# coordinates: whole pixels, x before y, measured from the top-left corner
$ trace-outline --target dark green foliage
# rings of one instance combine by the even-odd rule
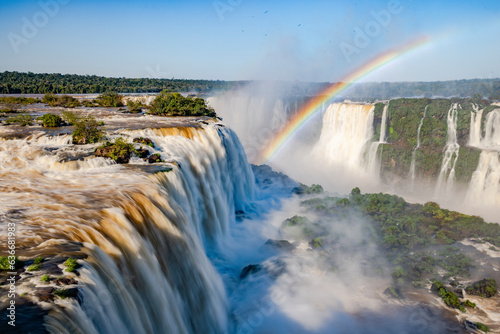
[[[134,146],[132,144],[128,143],[121,137],[119,137],[113,142],[107,142],[102,146],[95,150],[95,155],[98,156],[108,157],[113,159],[118,163],[128,163],[132,152],[135,152]]]
[[[104,132],[99,125],[99,124],[93,116],[87,116],[82,118],[78,119],[74,125],[74,130],[72,135],[72,139],[74,144],[83,144],[96,143],[102,140],[104,136]]]
[[[67,289],[57,289],[52,293],[62,299],[71,298],[76,298],[78,294],[78,289],[76,288],[71,288]]]
[[[374,119],[373,123],[374,129],[374,136],[373,141],[378,141],[380,137],[380,132],[381,128],[383,111],[386,104],[382,103],[377,103],[375,104],[374,113]],[[387,133],[387,129],[386,127],[386,131]],[[386,137],[387,139],[387,135],[386,133]]]
[[[153,142],[149,138],[137,137],[139,138],[134,138],[133,141],[134,143],[138,143],[142,144],[147,145],[154,148],[155,146]]]
[[[389,133],[388,142],[392,143],[396,143],[400,146],[412,149],[416,144],[417,129],[424,112],[426,106],[429,104],[430,100],[426,99],[399,99],[397,100],[391,100],[388,107],[388,125],[393,129],[392,133]]]
[[[282,233],[288,237],[294,239],[307,241],[317,237],[321,235],[321,232],[314,223],[311,222],[307,217],[299,216],[295,216],[286,220],[281,224],[280,231]]]
[[[323,246],[323,239],[321,237],[317,237],[312,240],[311,240],[310,244],[311,248],[316,248],[316,249],[324,247]]]
[[[32,264],[34,265],[30,265],[27,269],[29,271],[36,271],[40,270],[40,266],[37,264]]]
[[[51,93],[60,94],[91,93],[101,93],[109,91],[115,91],[124,93],[155,92],[166,90],[170,91],[195,92],[203,93],[241,87],[249,82],[243,81],[224,81],[173,79],[165,79],[143,78],[134,79],[118,78],[109,78],[92,75],[81,75],[43,74],[12,72],[4,72],[0,74],[0,94],[40,94]],[[310,84],[310,86],[321,86],[320,88],[316,88],[315,91],[319,90],[325,85],[315,84]]]
[[[153,115],[170,116],[204,116],[215,117],[216,115],[214,109],[207,106],[206,102],[200,98],[194,98],[190,96],[184,97],[178,93],[171,93],[164,91],[157,95],[157,96],[152,103],[149,113]]]
[[[462,253],[459,253],[459,248],[447,246],[439,254],[442,258],[439,262],[440,266],[448,271],[447,276],[458,276],[467,277],[470,275],[469,270],[472,265],[471,260],[467,256]]]
[[[32,118],[30,115],[22,114],[21,115],[13,116],[9,117],[6,121],[5,119],[5,124],[9,125],[16,124],[22,126],[27,126],[32,125]]]
[[[225,81],[141,78],[136,79],[99,77],[94,75],[46,74],[7,72],[0,73],[0,94],[7,94],[84,93],[101,93],[107,91],[132,92],[158,92],[163,90],[174,91],[212,92],[226,89],[236,89],[249,83],[245,81]],[[478,95],[500,100],[500,79],[473,79],[471,80],[440,81],[432,82],[394,82],[372,83],[360,83],[351,89],[346,97],[352,100],[359,100],[374,99],[385,100],[397,97],[430,96],[458,96],[464,97]],[[329,83],[311,83],[299,85],[295,82],[293,87],[299,86],[298,93],[312,95],[324,89]]]
[[[476,325],[478,329],[484,332],[489,332],[490,330],[490,328],[486,325],[479,322],[477,322]]]
[[[53,105],[58,102],[58,97],[57,95],[48,93],[49,94],[45,94],[41,102],[49,105]]]
[[[309,219],[305,218],[307,217],[299,216],[295,216],[293,217],[288,219],[283,222],[281,226],[284,227],[304,226],[305,225],[310,223]]]
[[[472,260],[455,247],[445,246],[467,238],[488,236],[494,242],[500,241],[500,225],[487,223],[480,217],[464,215],[457,212],[441,209],[437,203],[429,202],[424,205],[407,203],[401,197],[385,194],[361,194],[360,188],[354,188],[349,198],[326,197],[309,199],[301,202],[301,206],[314,213],[329,220],[350,220],[358,216],[368,222],[373,229],[372,238],[381,248],[383,252],[394,266],[393,271],[393,279],[399,283],[406,282],[416,283],[434,274],[438,267],[445,269],[447,277],[468,277],[474,264]],[[292,235],[296,240],[305,239],[310,240],[321,237],[323,249],[333,237],[320,224],[311,222],[306,217],[294,216],[283,223],[280,229],[286,235]],[[429,246],[437,248],[438,252],[429,250]]]
[[[468,183],[471,179],[473,173],[476,169],[478,165],[480,157],[481,150],[473,148],[465,147],[460,147],[459,152],[459,157],[457,160],[455,168],[456,181],[464,183]]]
[[[78,99],[71,97],[73,96],[66,95],[58,96],[54,94],[45,94],[42,100],[42,102],[54,107],[55,106],[63,107],[68,108],[72,108],[80,106],[81,104]]]
[[[9,260],[8,256],[0,256],[0,270],[7,270],[5,271],[19,269],[23,267],[24,263],[23,261],[19,260],[17,256],[15,256],[13,260],[9,261]],[[10,267],[13,266],[13,268]]]
[[[62,119],[70,125],[72,125],[76,124],[79,119],[79,117],[76,113],[69,111],[65,111],[62,111],[61,115]]]
[[[309,187],[307,185],[300,183],[300,185],[292,190],[296,194],[302,195],[303,194],[318,194],[323,193],[324,190],[323,189],[321,185],[315,184],[314,184]]]
[[[64,264],[66,267],[65,271],[70,272],[75,272],[80,266],[74,258],[68,258],[64,263]]]
[[[138,113],[142,112],[142,108],[146,107],[144,104],[139,101],[133,102],[135,101],[129,100],[127,103],[128,111],[131,113]]]
[[[34,259],[34,264],[39,264],[43,263],[44,259],[43,257],[38,257]]]
[[[44,127],[60,127],[62,122],[62,120],[60,116],[54,114],[49,113],[45,114],[41,117],[42,123]]]
[[[119,107],[123,106],[123,97],[119,94],[116,92],[107,92],[98,96],[94,101],[96,103],[100,106],[103,107]]]
[[[447,123],[447,115],[453,103],[459,103],[457,122],[457,138],[460,148],[455,170],[455,179],[460,182],[468,182],[477,167],[479,160],[480,150],[466,147],[469,139],[471,113],[473,109],[472,99],[397,99],[390,101],[388,109],[389,118],[387,126],[389,130],[388,144],[379,146],[381,158],[381,172],[387,178],[392,178],[394,174],[404,178],[408,176],[411,164],[412,152],[417,143],[418,127],[426,109],[420,133],[420,146],[416,153],[415,159],[417,176],[429,179],[434,179],[438,176],[442,163],[444,147],[447,141],[448,130]],[[489,101],[480,100],[480,108],[492,109],[487,106]],[[378,131],[376,123],[374,128]],[[483,123],[485,118],[483,113]],[[375,123],[377,122],[375,114]]]
[[[496,280],[494,279],[484,279],[482,280],[474,283],[466,288],[466,292],[469,294],[476,295],[483,297],[490,298],[494,296],[496,294],[497,290]]]
[[[450,291],[445,288],[442,282],[435,280],[434,282],[433,280],[432,290],[438,293],[439,295],[443,300],[447,306],[454,308],[459,309],[463,312],[466,312],[465,308],[462,306],[458,298],[454,293]]]
[[[476,304],[467,299],[468,300],[466,300],[461,304],[466,307],[475,308],[476,306]]]
[[[48,274],[44,275],[41,277],[41,281],[44,282],[49,282],[50,280],[50,275],[46,275]]]
[[[20,104],[25,105],[30,104],[39,103],[41,102],[40,100],[36,98],[26,97],[22,97],[4,96],[0,96],[0,103],[15,104]],[[0,76],[1,78],[1,73]]]
[[[398,299],[404,299],[403,295],[401,293],[397,287],[390,286],[383,292],[387,295],[393,298]]]
[[[17,110],[13,107],[10,106],[5,108],[0,108],[0,113],[2,114],[6,114],[17,113]]]

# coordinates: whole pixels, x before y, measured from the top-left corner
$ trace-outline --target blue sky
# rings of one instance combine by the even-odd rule
[[[478,1],[429,1],[425,0],[353,1],[280,1],[251,0],[158,1],[30,0],[8,1],[0,0],[0,70],[60,73],[93,74],[107,76],[245,80],[262,79],[266,80],[337,81],[348,72],[384,51],[397,47],[414,38],[426,35],[431,38],[431,43],[400,58],[363,79],[367,81],[428,81],[458,79],[500,77],[500,2],[496,0]]]

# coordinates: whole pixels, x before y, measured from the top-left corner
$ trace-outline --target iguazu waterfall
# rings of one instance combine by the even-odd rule
[[[370,161],[365,161],[364,154],[366,146],[373,136],[373,106],[362,104],[350,104],[332,103],[327,109],[323,119],[323,125],[318,143],[315,145],[313,154],[321,158],[327,163],[344,166],[347,168],[360,168],[361,166],[370,165]]]
[[[469,144],[482,150],[477,168],[473,174],[467,193],[467,200],[473,203],[483,203],[489,205],[500,205],[500,108],[489,113],[486,117],[486,121],[483,130],[481,125],[483,109],[479,110],[475,107],[475,112],[471,114],[471,139]]]
[[[477,212],[482,205],[495,202],[491,195],[484,201],[471,199],[483,198],[486,190],[489,195],[499,187],[495,182],[495,153],[480,155],[475,153],[485,145],[489,146],[489,151],[494,150],[494,139],[500,132],[494,130],[498,112],[494,110],[487,114],[474,103],[469,104],[448,102],[444,105],[439,105],[440,115],[436,115],[434,104],[422,105],[420,111],[415,110],[413,116],[393,114],[399,110],[389,110],[392,101],[384,102],[377,109],[374,104],[346,102],[326,104],[319,113],[322,117],[304,126],[300,133],[291,139],[278,158],[268,162],[274,167],[293,177],[312,183],[320,183],[342,193],[357,185],[376,191],[389,191],[408,195],[417,200],[425,200],[431,186],[434,200],[443,204],[459,207],[463,204],[473,212]],[[253,157],[258,149],[262,150],[272,138],[269,134],[271,123],[273,131],[278,133],[287,120],[293,119],[297,106],[292,107],[281,99],[240,94],[218,96],[211,101],[223,114],[228,123],[235,126],[249,155]],[[268,124],[261,123],[261,117],[250,118],[253,114],[260,115],[268,114],[272,121]],[[437,124],[441,127],[439,131],[425,128]],[[255,129],[256,125],[265,132],[264,137]],[[401,128],[395,129],[394,122],[400,123]],[[486,187],[483,180],[492,179]],[[236,114],[231,110],[243,110]],[[467,156],[459,156],[466,150]],[[460,123],[461,131],[456,128]],[[462,175],[465,169],[468,175]],[[494,212],[489,217],[495,217]]]
[[[444,149],[444,153],[442,165],[437,181],[435,193],[435,197],[445,196],[451,193],[455,177],[455,168],[457,160],[459,156],[459,149],[460,147],[457,140],[457,120],[458,106],[456,103],[451,105],[447,117],[447,141]]]
[[[78,282],[81,303],[70,301],[56,302],[45,319],[47,330],[54,333],[221,333],[226,331],[228,306],[222,280],[207,257],[205,247],[215,247],[234,221],[236,211],[245,212],[255,193],[254,175],[234,132],[218,125],[202,125],[198,123],[186,126],[115,132],[111,136],[122,136],[131,142],[133,138],[148,136],[154,144],[154,150],[167,162],[163,169],[146,173],[148,166],[138,158],[125,168],[102,158],[74,159],[88,154],[93,148],[77,148],[71,145],[71,136],[34,134],[25,139],[3,140],[0,144],[0,160],[2,220],[18,224],[17,245],[24,253],[47,257],[70,256],[81,258]],[[31,283],[24,281],[18,288],[21,293],[31,290]],[[56,261],[51,271],[60,271]]]
[[[419,124],[417,131],[417,143],[415,147],[413,148],[412,152],[410,170],[410,176],[411,182],[410,191],[412,192],[414,191],[416,172],[416,155],[417,151],[420,147],[420,141],[421,131],[426,114],[428,106],[426,106],[422,117]]]

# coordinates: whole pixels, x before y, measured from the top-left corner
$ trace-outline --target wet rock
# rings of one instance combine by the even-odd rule
[[[463,291],[462,289],[455,289],[454,292],[457,296],[457,297],[462,298],[464,298]]]
[[[62,274],[62,269],[57,266],[57,264],[53,263],[49,264],[44,265],[44,268],[43,268],[47,273],[48,274],[57,276]]]
[[[105,157],[114,159],[117,163],[121,164],[128,163],[130,159],[130,154],[131,154],[130,150],[126,149],[120,149],[115,145],[111,145],[103,147],[97,148],[94,154],[99,157]]]
[[[64,289],[59,289],[55,290],[53,294],[58,296],[58,297],[62,299],[71,298],[77,298],[78,294],[78,288],[72,288],[66,289],[62,288]]]
[[[246,218],[245,212],[242,210],[237,210],[236,209],[235,214],[237,221],[241,221]]]
[[[147,138],[140,137],[138,138],[134,138],[133,141],[134,143],[138,143],[146,145],[153,147],[155,147],[154,144],[151,139]]]
[[[313,239],[309,242],[309,246],[314,249],[319,249],[323,247],[323,239],[320,237],[318,237]]]
[[[286,240],[278,240],[268,239],[265,244],[266,246],[281,250],[290,251],[294,250],[296,247],[288,241]]]
[[[497,290],[496,280],[494,279],[483,279],[483,280],[475,282],[471,285],[466,287],[466,291],[468,294],[475,295],[488,298],[492,297],[496,294]]]
[[[136,153],[139,158],[143,158],[143,159],[147,158],[150,154],[149,150],[145,149],[138,149],[140,150],[136,150]]]
[[[147,159],[148,163],[153,163],[162,162],[162,160],[160,154],[156,153],[157,154],[153,154]]]
[[[45,302],[49,302],[53,300],[53,293],[55,289],[52,287],[41,287],[43,288],[38,288],[36,291],[35,296],[39,298],[39,300]]]
[[[78,281],[72,278],[66,277],[61,277],[63,278],[58,278],[54,281],[56,285],[60,286],[65,285],[69,285],[78,284]]]
[[[464,327],[467,329],[477,330],[478,329],[476,324],[466,319],[464,323]]]
[[[243,279],[252,274],[254,274],[262,270],[262,266],[258,264],[252,264],[243,268],[240,274],[240,279]]]
[[[399,299],[404,299],[404,297],[402,293],[399,288],[391,286],[384,291],[384,295],[385,295],[392,298]]]

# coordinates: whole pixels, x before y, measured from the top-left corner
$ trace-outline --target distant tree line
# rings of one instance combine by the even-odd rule
[[[92,75],[46,74],[11,72],[6,71],[0,74],[0,94],[44,94],[48,93],[61,94],[78,94],[101,93],[111,91],[123,93],[152,93],[164,91],[177,92],[186,92],[207,93],[218,90],[226,90],[232,88],[236,88],[247,83],[243,81],[197,80],[178,79],[124,78],[118,78],[104,77]]]
[[[112,91],[122,93],[155,93],[163,91],[172,92],[193,92],[199,94],[210,94],[216,91],[229,90],[243,87],[251,83],[250,81],[233,81],[177,79],[127,78],[115,78],[90,75],[37,74],[33,73],[7,72],[0,73],[0,94],[75,94],[102,93]],[[339,97],[355,100],[363,100],[376,99],[383,100],[407,97],[459,97],[463,98],[478,95],[494,100],[500,100],[500,79],[472,79],[468,80],[462,80],[427,82],[396,82],[360,83],[355,85]],[[278,84],[272,90],[290,96],[310,96],[320,94],[330,83],[317,83],[299,82],[287,83],[283,82]]]
[[[354,100],[359,100],[374,99],[385,100],[397,98],[423,97],[427,98],[438,97],[448,98],[453,97],[457,97],[464,98],[478,96],[484,97],[493,100],[500,100],[500,79],[472,79],[468,80],[439,81],[431,82],[391,82],[369,83],[361,83],[356,85],[342,96]]]

